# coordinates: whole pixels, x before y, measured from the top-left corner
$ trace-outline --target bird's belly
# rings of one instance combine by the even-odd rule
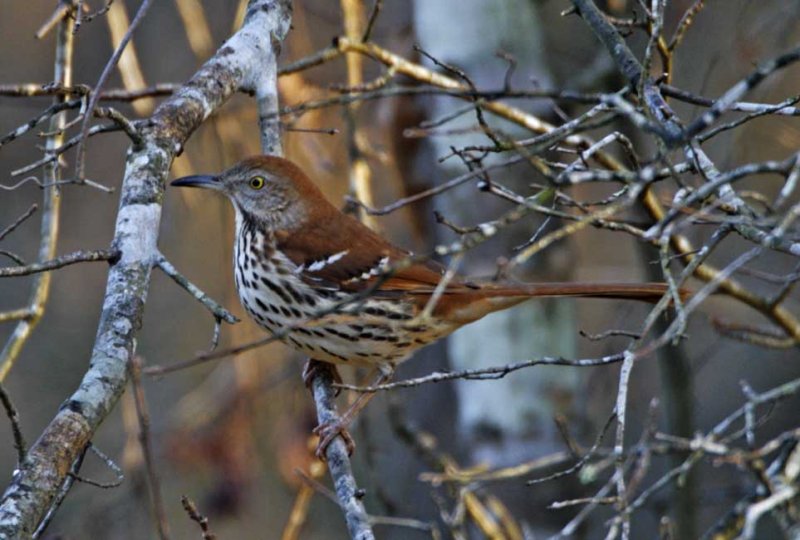
[[[362,305],[347,306],[336,312],[318,316],[346,297],[346,293],[328,292],[321,294],[299,280],[289,283],[273,276],[258,276],[258,283],[254,276],[237,276],[237,287],[241,303],[250,316],[262,327],[301,353],[314,359],[340,364],[351,364],[371,366],[396,365],[409,357],[413,352],[453,330],[439,327],[433,322],[421,323],[414,320],[414,306],[368,298]]]

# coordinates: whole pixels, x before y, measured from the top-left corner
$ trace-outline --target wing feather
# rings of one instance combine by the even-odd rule
[[[419,263],[403,268],[398,268],[413,254],[393,245],[353,218],[336,212],[327,219],[312,220],[302,227],[293,231],[281,231],[276,236],[278,247],[298,268],[309,282],[356,293],[374,286],[379,278],[383,280],[375,292],[379,295],[403,292],[411,294],[430,294],[444,275],[444,267],[434,262]],[[455,290],[463,290],[468,287],[459,280],[448,285]],[[386,277],[387,269],[391,274]]]

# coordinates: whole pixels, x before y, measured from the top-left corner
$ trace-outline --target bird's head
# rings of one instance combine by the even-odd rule
[[[197,175],[184,177],[173,181],[172,186],[206,188],[223,193],[230,199],[239,215],[260,225],[267,230],[292,229],[298,226],[309,214],[309,205],[319,201],[322,195],[299,167],[290,161],[276,156],[256,156],[244,160],[217,175]]]

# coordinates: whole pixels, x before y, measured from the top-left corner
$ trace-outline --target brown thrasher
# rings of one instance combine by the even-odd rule
[[[432,262],[410,264],[411,253],[391,244],[357,220],[345,214],[329,203],[307,175],[291,161],[276,156],[256,156],[245,160],[218,175],[189,176],[173,181],[171,185],[208,188],[221,192],[233,202],[236,223],[234,257],[235,280],[241,302],[251,318],[271,333],[282,332],[284,341],[313,360],[329,363],[378,367],[384,381],[393,373],[395,366],[410,356],[413,352],[490,313],[508,308],[533,297],[578,296],[656,301],[667,291],[665,284],[569,283],[503,284],[488,282],[476,283],[457,278],[448,281],[434,305],[428,306],[437,285],[443,280],[444,268]],[[352,450],[352,442],[344,428],[366,399],[345,414],[341,425],[321,426],[319,456],[334,437],[341,433]],[[314,364],[306,370],[306,383],[310,382]]]

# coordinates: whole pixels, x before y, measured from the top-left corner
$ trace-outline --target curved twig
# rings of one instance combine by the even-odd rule
[[[213,112],[241,87],[246,87],[266,69],[274,69],[275,50],[288,30],[290,10],[286,1],[251,0],[243,28],[227,41],[219,55],[211,58],[195,75],[192,80],[159,106],[142,132],[142,146],[129,153],[124,178],[113,246],[122,253],[121,260],[110,269],[97,335],[88,369],[77,391],[67,400],[30,450],[26,459],[0,500],[0,536],[13,538],[28,536],[37,528],[61,489],[74,462],[81,456],[96,430],[118,401],[128,381],[128,364],[134,352],[135,339],[141,324],[156,248],[164,184],[171,162],[188,137]]]

